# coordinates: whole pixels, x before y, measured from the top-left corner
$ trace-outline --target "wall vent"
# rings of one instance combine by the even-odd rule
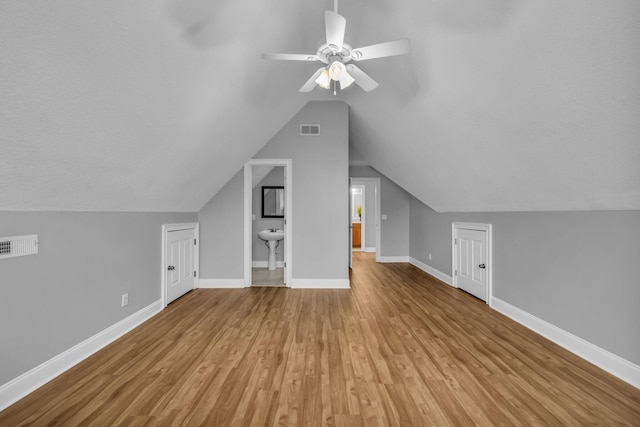
[[[38,235],[29,235],[27,236],[0,237],[0,259],[36,254],[38,253]]]
[[[320,135],[320,125],[318,124],[301,124],[300,127],[300,135]]]

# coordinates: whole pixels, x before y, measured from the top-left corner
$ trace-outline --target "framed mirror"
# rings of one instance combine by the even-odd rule
[[[285,201],[284,194],[284,186],[262,186],[262,218],[284,218],[284,205]]]

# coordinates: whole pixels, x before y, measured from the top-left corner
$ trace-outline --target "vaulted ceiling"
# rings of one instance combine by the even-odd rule
[[[381,84],[369,94],[353,86],[335,96],[319,88],[306,95],[297,91],[319,64],[261,61],[261,52],[313,53],[324,38],[323,9],[333,9],[333,1],[189,0],[150,1],[5,0],[0,3],[0,210],[198,211],[308,100],[343,99],[350,105],[350,144],[366,161],[437,211],[495,211],[640,209],[640,3],[636,0],[603,1],[585,0],[341,0],[338,11],[347,19],[346,41],[355,47],[406,37],[412,43],[411,55],[361,62],[360,67]]]

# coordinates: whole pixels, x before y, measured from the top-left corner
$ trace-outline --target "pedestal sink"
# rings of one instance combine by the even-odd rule
[[[280,241],[284,239],[284,231],[276,229],[266,229],[268,230],[263,230],[258,233],[258,237],[263,240],[264,240],[269,249],[268,266],[268,270],[276,270],[276,255],[275,251],[278,246]]]

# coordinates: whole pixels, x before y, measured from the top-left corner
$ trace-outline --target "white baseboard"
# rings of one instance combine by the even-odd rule
[[[255,268],[268,268],[268,261],[252,261],[252,267]],[[284,261],[276,261],[276,267],[279,268],[283,268],[284,266]]]
[[[363,251],[366,252],[376,252],[376,247],[365,247]]]
[[[243,288],[245,287],[244,283],[244,279],[202,279],[202,277],[199,281],[199,288]]]
[[[381,263],[409,263],[409,259],[411,259],[407,256],[383,256],[381,255],[378,259],[377,261]]]
[[[162,301],[158,300],[144,308],[102,331],[23,374],[0,387],[0,411],[6,408],[72,367],[138,326],[158,313],[162,310]]]
[[[419,268],[429,274],[435,277],[441,281],[449,285],[449,286],[453,286],[452,276],[446,274],[418,260],[414,258],[410,258],[409,262],[413,265]]]
[[[628,383],[640,389],[640,366],[628,361],[562,329],[530,314],[495,297],[492,297],[492,308],[579,356]]]
[[[350,289],[350,279],[297,279],[293,278],[292,281],[291,288],[304,289]]]

